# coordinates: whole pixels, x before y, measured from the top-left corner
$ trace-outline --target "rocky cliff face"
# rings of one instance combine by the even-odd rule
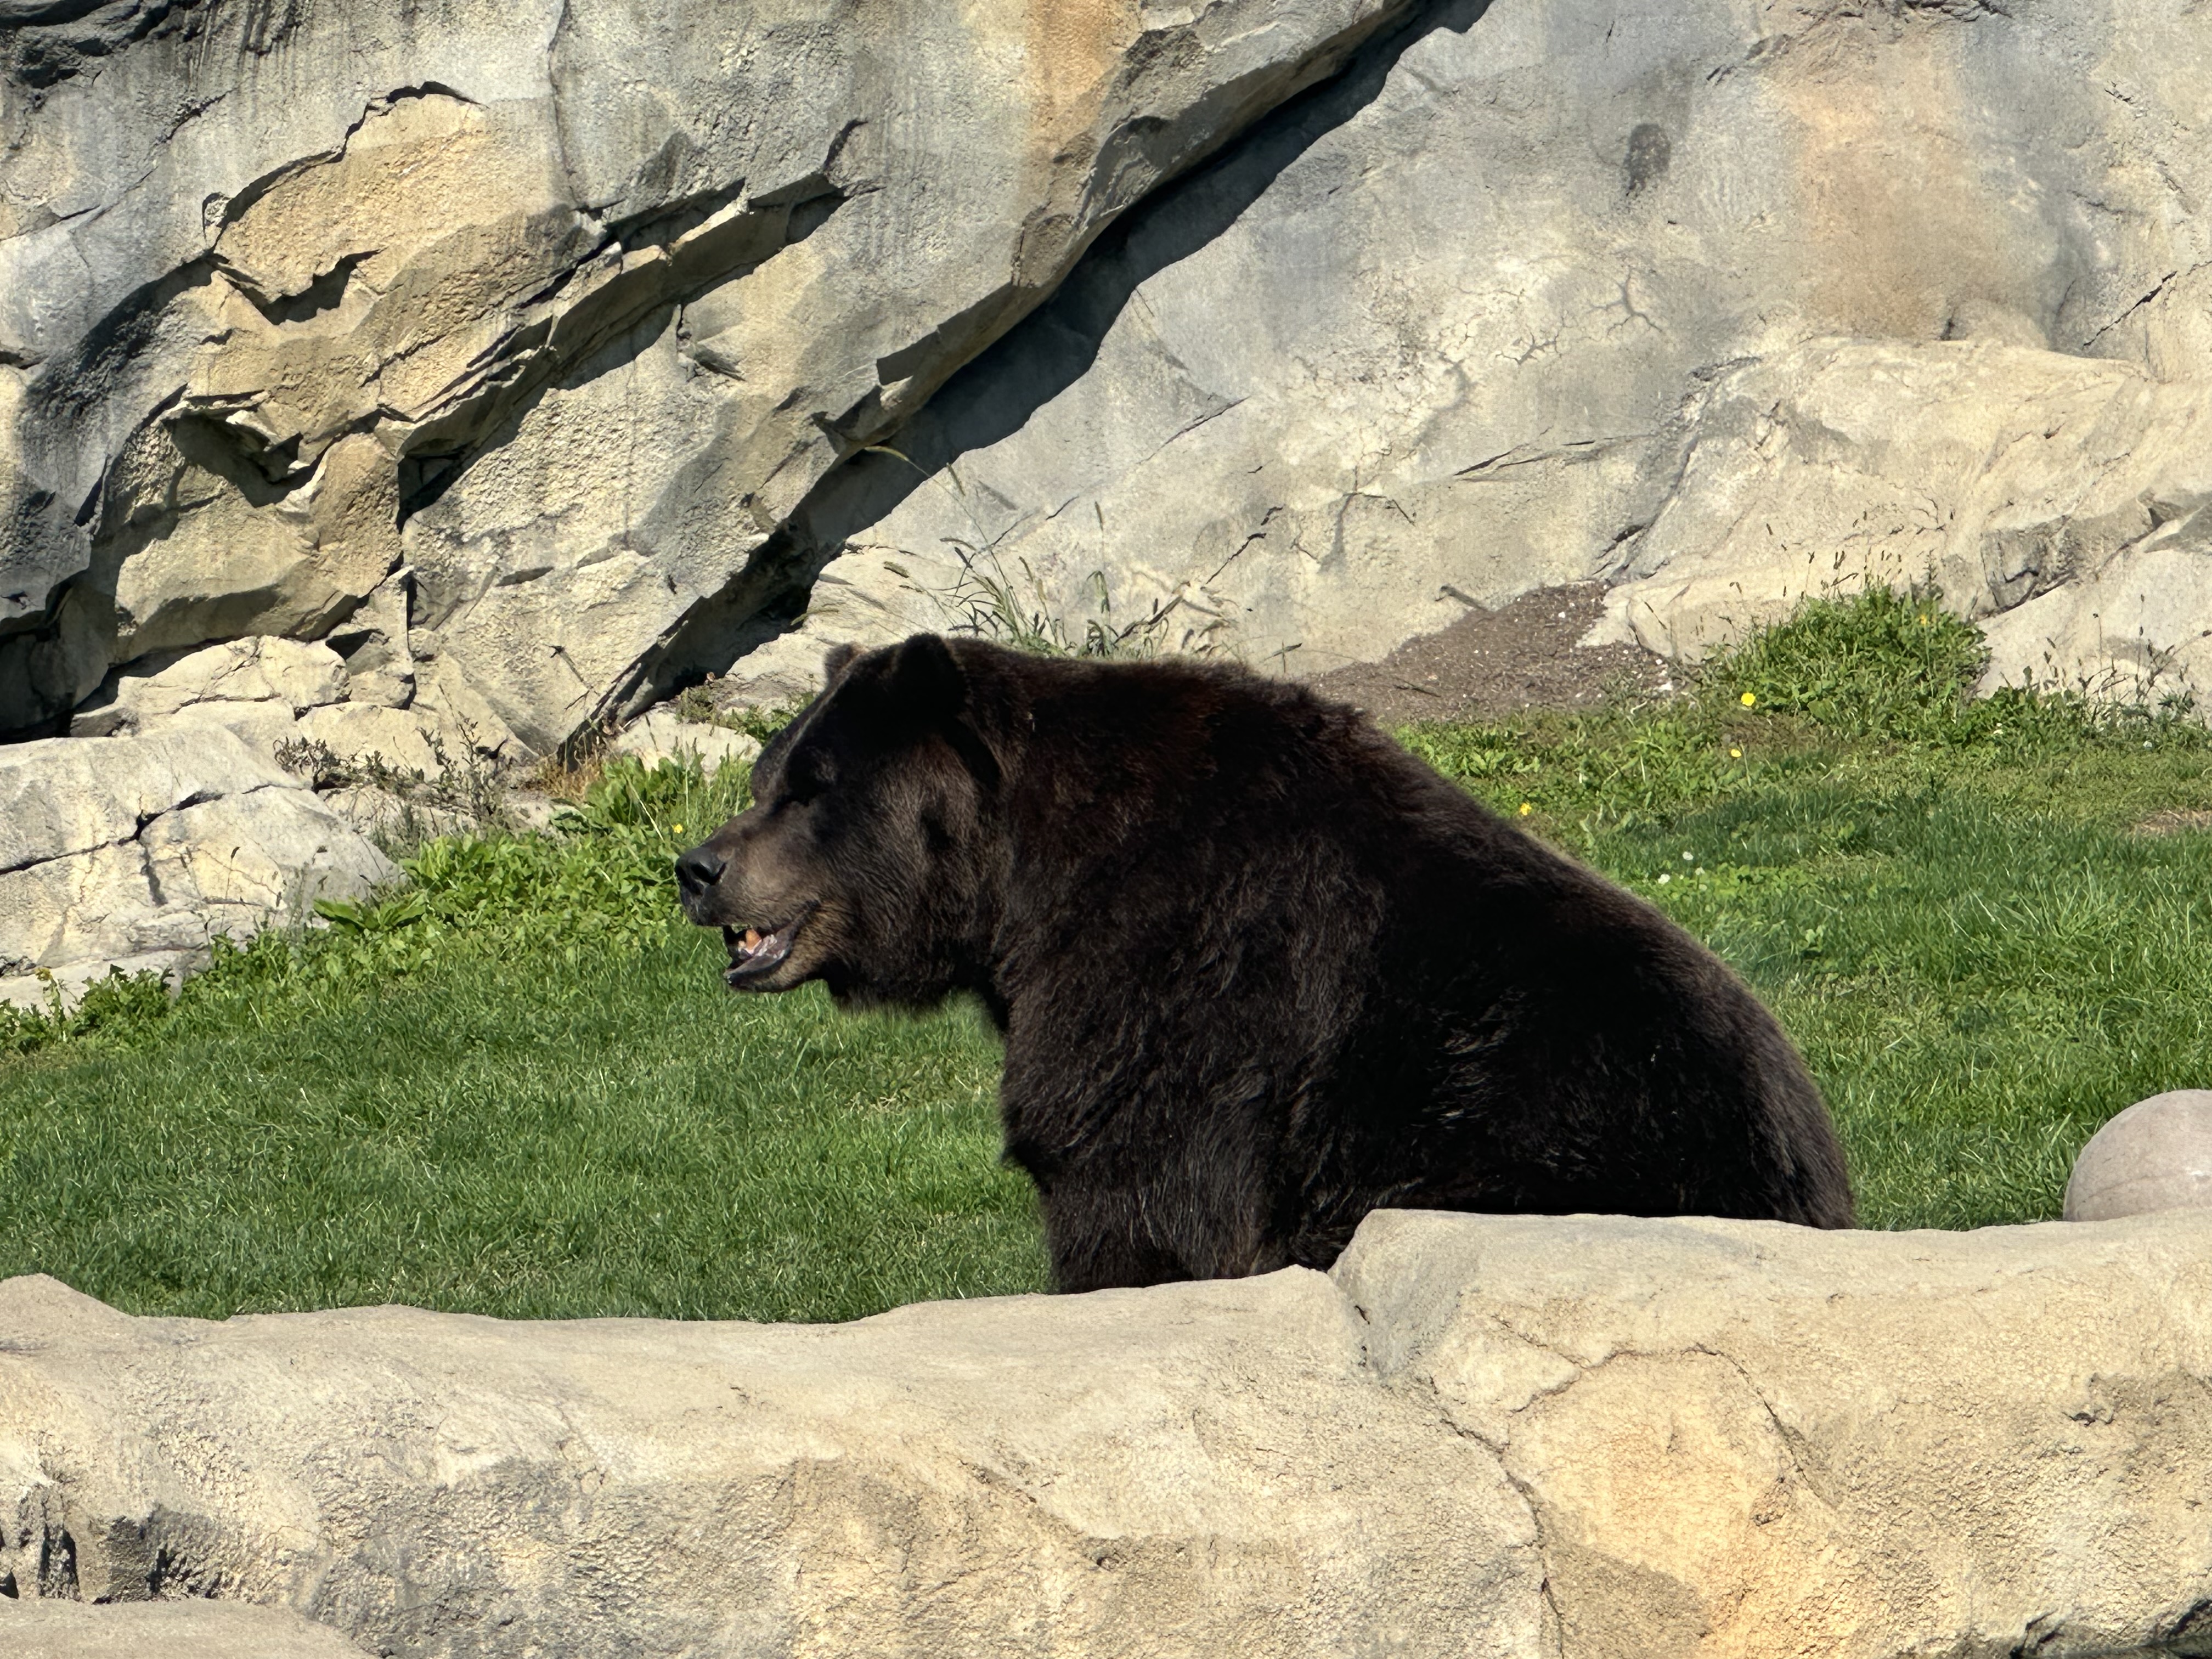
[[[2127,588],[2128,659],[2183,675],[2212,620],[2189,419],[2212,360],[2212,140],[2199,89],[2210,43],[2187,0],[1692,3],[1637,13],[1590,0],[1255,0],[949,7],[786,0],[765,7],[174,3],[12,0],[0,27],[0,731],[54,733],[123,666],[142,677],[207,642],[270,635],[328,641],[362,701],[404,708],[505,753],[539,752],[702,672],[797,690],[823,641],[945,625],[988,592],[1060,619],[1315,672],[1550,580],[1627,578],[1613,630],[1686,651],[1837,580],[1940,573],[1969,613],[2037,609],[2000,653],[2056,678],[2112,658],[2110,594]],[[2006,421],[2063,384],[2063,419],[2016,454]],[[1748,514],[1787,496],[1793,523],[1772,547]],[[1870,426],[1776,416],[1844,401]],[[2113,471],[2118,443],[2160,454]]]
[[[1133,215],[1027,325],[946,387],[897,443],[918,465],[871,454],[829,481],[801,520],[829,564],[807,631],[878,638],[940,617],[964,555],[1067,614],[1122,627],[1164,611],[1168,643],[1212,641],[1309,673],[1361,659],[1535,585],[1593,577],[1629,582],[1607,635],[1692,653],[1827,586],[1938,577],[1966,614],[1996,617],[2123,566],[2151,596],[2115,629],[2103,600],[2060,598],[1999,636],[1999,670],[2062,679],[2120,665],[2175,665],[2212,629],[2212,524],[2180,527],[2208,495],[2198,419],[2212,370],[2212,138],[2197,76],[2212,35],[2179,0],[2094,3],[1705,3],[1641,9],[1584,0],[1498,0],[1427,11],[1414,38],[1273,118],[1231,155]]]
[[[1190,9],[1108,0],[966,8],[809,0],[759,5],[361,4],[85,4],[40,0],[0,15],[5,170],[0,207],[0,731],[50,732],[118,665],[240,635],[338,636],[489,744],[544,750],[632,695],[687,628],[742,645],[745,623],[809,574],[760,555],[792,510],[839,460],[896,429],[950,374],[1054,288],[1091,240],[1132,203],[1337,64],[1392,13],[1392,0],[1234,0]]]

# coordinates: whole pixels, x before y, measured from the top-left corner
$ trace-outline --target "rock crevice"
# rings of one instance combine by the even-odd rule
[[[828,467],[887,433],[1045,293],[1128,204],[1338,64],[1405,0],[1231,1],[1176,20],[1119,4],[1011,35],[978,18],[796,3],[741,15],[461,4],[435,16],[301,13],[281,48],[257,53],[245,9],[209,5],[185,40],[165,35],[20,102],[0,223],[0,347],[30,372],[1,410],[0,481],[14,501],[0,554],[0,727],[32,732],[59,718],[111,668],[151,651],[256,633],[320,634],[411,556],[447,552],[497,573],[503,543],[549,532],[518,475],[580,469],[586,493],[627,496],[605,524],[556,526],[635,565],[627,580],[577,583],[574,556],[512,584],[531,596],[419,644],[462,684],[428,693],[496,711],[522,748],[546,750],[607,713],[668,629],[731,581]],[[590,661],[566,643],[586,682],[578,697],[483,639],[581,609],[604,643]],[[595,475],[601,407],[633,432],[654,428],[617,479]],[[231,462],[199,479],[172,435],[195,422],[216,435]],[[301,52],[339,67],[304,92],[283,64]],[[519,447],[520,463],[483,471],[486,457]],[[117,191],[146,205],[126,225]],[[233,474],[282,486],[272,501]]]

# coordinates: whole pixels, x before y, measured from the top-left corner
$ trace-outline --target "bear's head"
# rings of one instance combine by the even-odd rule
[[[940,637],[918,635],[899,645],[860,653],[848,646],[830,653],[824,690],[767,746],[753,768],[754,805],[676,861],[683,907],[692,922],[721,928],[730,952],[726,982],[739,991],[783,991],[818,978],[841,1003],[929,1006],[956,989],[983,989],[1003,862],[995,826],[1000,765],[971,720],[969,669]]]

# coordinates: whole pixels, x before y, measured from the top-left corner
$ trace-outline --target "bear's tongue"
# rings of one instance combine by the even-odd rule
[[[734,984],[738,976],[769,971],[780,963],[789,952],[797,922],[791,923],[774,931],[766,932],[750,926],[741,931],[727,927],[723,931],[732,960],[727,975]]]

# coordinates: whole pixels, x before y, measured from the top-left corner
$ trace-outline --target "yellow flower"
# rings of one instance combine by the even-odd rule
[[[1742,758],[1743,750],[1739,747],[1732,747],[1729,752],[1732,758]]]
[[[678,823],[673,825],[673,833],[680,834],[683,833],[684,827],[681,823]]]
[[[1533,811],[1533,805],[1527,801],[1522,801],[1518,810],[1519,816],[1523,817],[1529,816]]]
[[[1918,625],[1924,627],[1929,625],[1929,619],[1926,615],[1923,615],[1918,617]]]
[[[1741,694],[1740,700],[1742,706],[1748,708],[1755,705],[1757,699],[1753,692],[1747,690]]]

